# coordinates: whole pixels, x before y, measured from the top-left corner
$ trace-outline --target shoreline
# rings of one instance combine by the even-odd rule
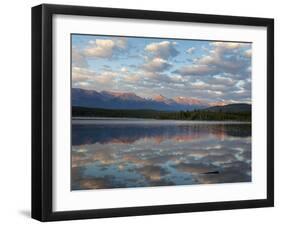
[[[119,117],[73,117],[71,118],[72,124],[101,124],[112,123],[116,124],[123,123],[133,123],[140,124],[144,123],[151,124],[163,124],[167,123],[184,124],[235,124],[251,124],[251,122],[247,121],[242,121],[220,120],[222,121],[214,120],[192,120],[162,119],[137,118]]]

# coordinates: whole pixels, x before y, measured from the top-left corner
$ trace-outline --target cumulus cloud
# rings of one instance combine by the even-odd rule
[[[115,90],[135,92],[138,95],[149,98],[156,93],[160,93],[167,97],[172,98],[178,96],[197,98],[208,103],[229,103],[240,102],[251,103],[251,44],[234,42],[199,42],[194,46],[185,47],[189,40],[182,40],[175,42],[172,40],[152,41],[148,39],[142,42],[141,39],[116,37],[108,37],[96,36],[90,42],[88,38],[84,40],[80,37],[75,43],[80,43],[72,47],[72,65],[73,87],[78,87],[87,89],[104,90]]]
[[[215,79],[211,82],[213,83],[226,86],[234,86],[236,84],[236,80],[232,78],[224,76],[216,75],[213,77]]]
[[[128,72],[128,68],[127,67],[123,67],[119,70],[122,72],[126,72],[124,73]]]
[[[72,81],[73,87],[80,87],[90,89],[96,89],[100,86],[102,85],[107,86],[109,87],[113,85],[118,74],[117,72],[109,71],[107,71],[97,72],[87,68],[76,67],[72,67]]]
[[[247,46],[250,45],[246,43],[234,42],[212,42],[211,45],[216,47],[221,48],[225,50],[227,49],[228,50],[232,50]]]
[[[157,57],[165,59],[169,59],[168,58],[177,56],[179,53],[176,48],[175,49],[176,43],[174,42],[167,41],[164,41],[156,43],[151,43],[146,46],[145,49],[148,52],[152,54]]]
[[[171,64],[167,63],[169,62],[161,58],[157,57],[150,60],[142,66],[143,69],[150,72],[161,72],[165,70],[166,70],[171,67]]]
[[[141,75],[139,71],[135,71],[131,72],[127,67],[122,67],[120,70],[121,74],[119,74],[120,77],[119,78],[123,83],[125,86],[128,82],[128,84],[137,84],[135,83],[141,79]]]
[[[123,78],[125,82],[131,83],[135,83],[140,80],[140,76],[137,74],[128,74],[123,77]]]
[[[112,55],[113,49],[115,45],[113,41],[111,40],[104,40],[98,39],[94,41],[91,41],[90,43],[91,45],[87,48],[85,50],[85,55],[92,57],[111,57]]]
[[[115,41],[114,42],[117,47],[121,49],[125,49],[127,46],[127,42],[126,38],[117,38],[113,40]]]
[[[96,73],[86,68],[78,67],[72,67],[72,82],[84,82],[88,81],[92,79],[94,79],[94,77],[96,74]]]
[[[208,84],[200,80],[195,80],[197,81],[193,82],[190,83],[192,87],[193,86],[194,88],[201,89],[206,89],[210,86]]]
[[[88,64],[86,58],[81,52],[81,51],[77,50],[79,49],[75,47],[72,47],[72,66],[75,67],[88,67]]]
[[[117,74],[116,72],[106,71],[103,72],[99,74],[95,77],[95,81],[99,82],[100,83],[108,83],[114,79],[115,77],[116,79]]]
[[[252,51],[253,50],[249,49],[244,52],[244,53],[246,57],[251,58],[252,56]]]
[[[216,74],[217,72],[216,68],[208,65],[196,65],[196,64],[194,65],[184,66],[181,68],[175,71],[177,73],[181,75],[196,75],[200,76],[205,75]]]
[[[185,51],[189,54],[193,54],[195,50],[195,47],[190,47],[192,48],[189,48]]]
[[[184,75],[191,75],[189,76],[196,75],[194,76],[213,75],[226,73],[233,74],[244,74],[247,70],[250,64],[249,57],[249,53],[247,58],[245,58],[245,54],[242,48],[248,48],[249,44],[242,43],[224,42],[214,42],[209,45],[213,48],[208,52],[208,54],[201,57],[197,59],[195,59],[193,63],[180,68],[175,72]]]
[[[89,41],[89,46],[83,50],[85,51],[84,52],[85,56],[91,57],[102,58],[109,58],[113,56],[114,52],[114,51],[123,50],[126,48],[126,39],[122,38],[124,39],[98,39]]]

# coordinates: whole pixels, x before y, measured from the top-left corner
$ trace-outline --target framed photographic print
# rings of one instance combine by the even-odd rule
[[[273,206],[274,202],[274,76],[274,19],[194,14],[184,13],[42,4],[32,8],[32,217],[41,221],[65,220],[200,211],[263,207]]]

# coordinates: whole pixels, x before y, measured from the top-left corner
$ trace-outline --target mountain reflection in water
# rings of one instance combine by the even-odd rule
[[[124,120],[112,120],[112,124],[106,120],[84,120],[83,123],[73,120],[72,129],[72,159],[71,190],[95,189],[141,187],[154,186],[183,185],[220,183],[251,182],[251,124],[203,123],[190,123],[168,122],[151,123],[147,120],[128,123]]]

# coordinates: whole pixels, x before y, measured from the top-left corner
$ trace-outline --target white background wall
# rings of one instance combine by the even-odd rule
[[[38,225],[38,222],[30,218],[30,184],[31,132],[31,99],[31,60],[30,52],[31,46],[31,15],[30,7],[42,3],[42,1],[31,0],[21,1],[1,1],[1,9],[0,60],[1,64],[0,83],[0,129],[1,135],[0,142],[0,178],[1,182],[0,189],[0,225]],[[229,225],[277,225],[281,211],[281,199],[280,195],[281,185],[280,175],[281,165],[279,164],[281,143],[281,116],[281,104],[280,106],[281,88],[277,86],[281,81],[279,76],[281,68],[278,62],[281,58],[280,51],[281,29],[280,31],[281,20],[280,7],[277,0],[257,1],[233,0],[228,1],[222,0],[196,0],[190,1],[172,0],[168,1],[160,0],[142,0],[138,1],[126,0],[97,0],[93,1],[87,0],[61,0],[59,1],[48,1],[44,3],[83,5],[108,7],[131,8],[198,13],[218,14],[275,18],[275,93],[275,140],[275,163],[276,195],[275,208],[269,208],[191,213],[119,218],[61,222],[52,223],[58,225],[124,225],[174,225],[178,224],[201,225]]]

